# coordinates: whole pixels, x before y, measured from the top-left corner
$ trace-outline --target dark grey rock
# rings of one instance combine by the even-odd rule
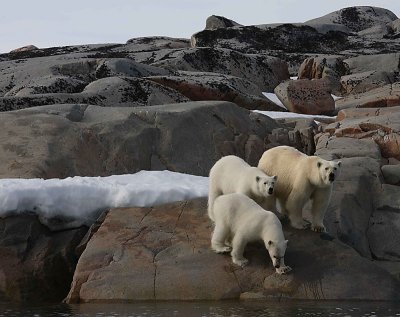
[[[52,232],[40,223],[36,215],[26,214],[25,215],[13,216],[0,218],[0,300],[19,302],[59,302],[67,295],[72,278],[79,255],[75,253],[75,249],[87,231],[87,227],[57,232]]]
[[[240,26],[242,25],[234,21],[221,16],[211,15],[213,16],[209,16],[206,21],[206,25],[205,29],[207,30],[211,30],[220,28],[224,28],[236,26]]]
[[[385,165],[381,167],[382,173],[386,182],[387,183],[393,185],[399,185],[400,183],[400,165]]]

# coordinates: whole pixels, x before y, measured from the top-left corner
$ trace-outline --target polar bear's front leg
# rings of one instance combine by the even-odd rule
[[[240,234],[236,234],[233,239],[232,242],[232,250],[231,254],[233,263],[238,265],[242,267],[248,264],[248,260],[243,256],[244,250],[245,247],[247,243],[243,239],[241,235]]]
[[[276,268],[276,273],[281,274],[279,275],[285,274],[293,270],[292,269],[291,267],[284,264],[284,260],[282,257],[281,262],[281,264],[279,268]]]
[[[229,232],[229,229],[222,225],[217,223],[214,229],[214,230],[211,241],[211,248],[217,253],[224,253],[229,252],[233,249],[231,247],[225,244],[226,239],[227,240]]]
[[[324,189],[317,189],[314,193],[312,197],[312,208],[311,212],[312,218],[312,222],[311,229],[316,232],[325,232],[326,230],[323,224],[324,215],[329,203],[332,189],[331,187]]]
[[[292,227],[298,229],[305,229],[307,226],[307,222],[304,221],[302,217],[302,209],[305,204],[306,200],[304,196],[303,197],[301,193],[296,193],[292,192],[289,196],[287,200],[285,205],[290,221]]]

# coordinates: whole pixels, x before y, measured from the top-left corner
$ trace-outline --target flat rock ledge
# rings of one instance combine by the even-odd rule
[[[233,265],[229,255],[216,254],[210,250],[210,239],[213,225],[206,215],[206,197],[193,200],[173,203],[150,208],[120,208],[110,210],[98,230],[89,241],[78,262],[69,294],[66,299],[66,303],[91,302],[120,302],[144,300],[213,300],[246,298],[246,294],[257,293],[260,298],[275,299],[360,300],[400,300],[400,283],[384,270],[375,265],[374,262],[362,257],[350,247],[327,234],[318,234],[308,230],[302,231],[291,229],[284,223],[285,235],[289,242],[285,262],[294,269],[290,274],[280,276],[275,273],[266,251],[262,244],[257,243],[250,245],[246,248],[245,256],[251,261],[244,269]],[[371,292],[371,285],[380,285]]]

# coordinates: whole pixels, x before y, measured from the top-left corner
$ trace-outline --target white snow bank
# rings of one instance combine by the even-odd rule
[[[311,118],[318,121],[318,120],[329,119],[333,119],[336,117],[335,116],[315,115],[311,115],[301,114],[290,112],[269,111],[265,111],[253,110],[253,111],[267,116],[274,119],[298,118]]]
[[[56,230],[77,227],[83,224],[90,225],[97,219],[101,212],[110,208],[136,206],[141,207],[157,205],[169,202],[185,200],[193,198],[207,196],[208,192],[208,178],[167,171],[141,171],[135,174],[104,177],[75,177],[63,179],[0,179],[0,217],[27,212],[33,212],[38,214],[40,221],[51,229]]]
[[[275,103],[277,105],[283,108],[283,109],[287,110],[287,109],[283,104],[278,98],[275,93],[262,92],[263,95],[271,101]]]

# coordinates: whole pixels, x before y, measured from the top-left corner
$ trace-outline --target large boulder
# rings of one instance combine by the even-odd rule
[[[374,89],[380,87],[390,84],[394,83],[398,78],[398,74],[394,73],[389,73],[381,71],[377,71],[368,71],[361,73],[357,73],[340,77],[340,82],[342,89],[343,94],[357,94],[366,92]]]
[[[48,228],[41,224],[36,215],[26,214],[0,218],[0,301],[7,301],[22,302],[26,301],[35,302],[59,302],[67,295],[72,278],[79,255],[75,250],[87,231],[85,227],[75,229],[51,232]]]
[[[335,109],[335,103],[330,93],[331,86],[330,85],[330,81],[325,79],[312,80],[304,79],[285,81],[277,86],[274,91],[277,96],[289,111],[297,113],[308,114],[331,114]]]
[[[241,293],[254,292],[267,296],[300,299],[333,299],[394,300],[399,298],[399,283],[386,272],[368,260],[361,257],[351,248],[324,234],[285,228],[285,235],[289,242],[284,262],[292,266],[294,271],[288,275],[280,276],[275,273],[265,247],[261,244],[249,245],[244,254],[250,260],[250,264],[243,268],[233,265],[229,255],[216,254],[210,250],[210,239],[212,224],[207,215],[207,204],[205,198],[148,208],[124,208],[111,210],[98,230],[89,242],[79,260],[69,294],[66,299],[67,303],[108,301],[157,300],[211,300],[240,298]],[[381,286],[371,293],[369,286],[378,279]]]
[[[66,105],[53,105],[0,113],[0,120],[3,132],[0,136],[1,152],[0,176],[5,177],[44,178],[57,177],[61,178],[75,175],[98,176],[105,176],[113,174],[133,173],[141,170],[161,170],[165,169],[199,175],[207,175],[213,163],[223,155],[235,154],[255,165],[265,148],[264,139],[268,141],[268,134],[279,125],[273,120],[265,116],[247,111],[232,103],[224,102],[203,101],[138,108],[120,107],[111,108],[76,104]]]

